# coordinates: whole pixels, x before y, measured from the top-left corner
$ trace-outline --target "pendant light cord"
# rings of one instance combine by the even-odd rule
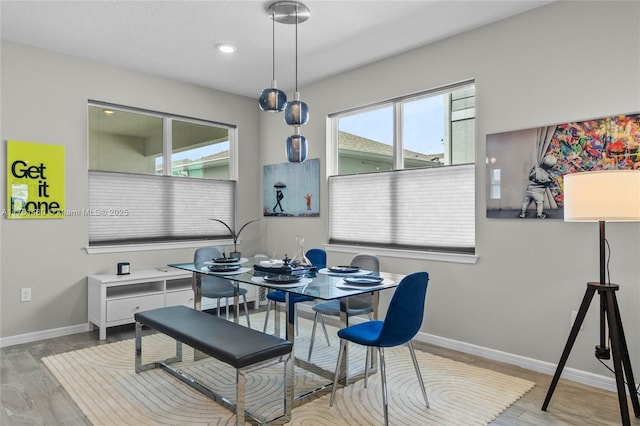
[[[272,81],[275,81],[275,7],[272,11]]]
[[[298,8],[299,6],[297,2],[296,4],[295,15],[296,19],[295,28],[295,92],[298,92],[298,85],[297,87],[298,81]]]

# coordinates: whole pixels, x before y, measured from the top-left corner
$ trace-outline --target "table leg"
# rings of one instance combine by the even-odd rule
[[[231,280],[230,280],[233,285],[235,285],[236,290],[235,293],[233,300],[234,300],[234,321],[235,323],[239,323],[239,299],[240,297],[239,292],[239,288],[240,284],[239,281]],[[247,314],[248,316],[248,311]]]
[[[202,297],[201,288],[201,274],[193,272],[193,282],[192,286],[194,293],[194,309],[200,311],[201,309],[201,301]]]
[[[192,286],[194,294],[194,309],[201,312],[201,301],[202,297],[201,286],[201,274],[194,272],[193,277],[193,281]],[[203,353],[197,350],[193,351],[194,361],[206,358],[208,356]]]
[[[295,323],[294,325],[295,317],[295,306],[290,305],[290,293],[285,291],[285,310],[286,316],[285,339],[292,343],[292,347],[290,355],[290,368],[289,372],[291,373],[288,377],[289,382],[284,385],[288,388],[287,396],[288,400],[287,402],[289,407],[293,408],[293,403],[295,396],[294,371],[295,363]],[[280,317],[277,307],[278,303],[276,303],[276,312],[275,319]],[[279,334],[279,319],[277,323],[277,329]]]
[[[378,351],[374,350],[370,351],[369,366],[369,370],[367,374],[374,374],[377,372],[378,358]],[[373,292],[373,320],[379,320],[379,297],[380,291]]]
[[[339,370],[338,381],[342,386],[346,386],[348,383],[349,372],[348,371],[349,347],[349,343],[345,339],[344,344],[344,351],[340,360]],[[349,299],[348,297],[341,300],[344,303],[345,309],[344,311],[340,310],[340,327],[341,329],[349,326],[349,318],[347,314],[349,307]]]
[[[295,305],[292,303],[290,303],[290,293],[285,291],[285,308],[286,318],[285,339],[291,342],[295,347],[295,312]],[[292,349],[292,353],[295,357],[294,349]],[[279,312],[278,315],[279,318]]]
[[[274,306],[274,334],[278,337],[280,337],[280,312],[281,314],[280,304],[276,302],[273,302]],[[285,299],[285,305],[287,304],[288,300],[288,294],[287,292]],[[288,312],[286,308],[284,312]]]

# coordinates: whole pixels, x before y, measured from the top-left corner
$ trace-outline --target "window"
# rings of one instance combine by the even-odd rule
[[[89,246],[226,238],[228,234],[224,227],[215,225],[209,218],[214,217],[221,219],[233,227],[235,215],[235,164],[230,153],[234,151],[235,126],[222,124],[91,101],[88,106],[89,202]]]
[[[475,253],[475,87],[473,81],[388,101],[372,106],[331,115],[333,158],[329,163],[330,243],[375,246],[391,248],[462,253]]]

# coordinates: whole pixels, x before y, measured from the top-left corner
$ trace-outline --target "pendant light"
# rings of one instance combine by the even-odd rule
[[[299,130],[299,126],[295,126],[294,129],[295,133],[287,138],[286,143],[286,153],[288,162],[300,163],[305,161],[307,156],[307,150],[308,146],[306,138],[300,134]]]
[[[298,89],[298,24],[300,21],[299,17],[300,5],[305,9],[305,21],[310,16],[307,7],[299,3],[295,2],[295,85],[294,100],[287,103],[284,116],[285,122],[289,125],[294,126],[294,134],[288,137],[286,141],[286,151],[288,162],[301,163],[306,161],[308,144],[306,138],[300,134],[300,126],[305,125],[309,119],[309,112],[307,103],[300,101],[300,95]]]
[[[286,94],[281,90],[277,89],[277,83],[275,77],[275,8],[272,8],[271,12],[272,24],[272,83],[271,87],[263,90],[259,98],[259,106],[262,111],[273,112],[280,112],[284,110],[287,102]]]
[[[307,104],[301,101],[298,89],[298,24],[304,22],[310,18],[310,10],[303,4],[296,1],[277,1],[267,8],[273,22],[285,24],[295,24],[295,85],[294,100],[287,102],[283,92],[276,89],[275,76],[275,64],[274,67],[274,80],[272,85],[273,89],[265,89],[260,98],[260,105],[263,110],[274,111],[285,111],[284,118],[286,123],[294,127],[294,134],[288,137],[286,141],[286,154],[289,162],[293,162],[300,163],[306,161],[308,144],[306,138],[300,134],[300,127],[308,122],[309,116],[309,110]],[[282,109],[266,109],[262,107],[263,103],[268,104],[269,95],[274,99],[274,104],[279,104],[276,100],[284,99]]]
[[[296,2],[295,9],[295,86],[294,101],[288,102],[285,108],[285,121],[288,125],[297,126],[305,125],[308,121],[309,117],[308,105],[300,100],[300,95],[298,91],[298,14],[299,4]]]

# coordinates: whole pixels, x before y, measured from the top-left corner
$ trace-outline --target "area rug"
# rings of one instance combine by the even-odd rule
[[[137,375],[134,370],[134,339],[46,357],[42,360],[93,425],[232,425],[236,421],[233,413],[160,369],[150,370]],[[416,350],[431,407],[426,409],[407,347],[388,348],[385,352],[389,398],[389,422],[393,425],[486,425],[533,387],[532,382],[472,366]],[[329,407],[329,393],[294,407],[291,425],[370,425],[383,424],[382,398],[379,374],[371,375],[366,389],[361,380],[338,389],[333,407]],[[250,374],[247,381],[247,410],[261,417],[272,418],[282,412],[282,366],[275,365]],[[192,351],[184,346],[184,361],[176,365],[199,381],[215,389],[231,400],[235,399],[235,370],[210,358],[194,361]],[[337,357],[338,341],[335,327],[329,327],[330,347],[321,333],[317,333],[312,362],[332,371]],[[143,362],[168,358],[174,354],[175,342],[159,333],[143,336]],[[327,380],[296,367],[295,371],[296,393],[326,384]],[[296,341],[296,355],[306,360],[312,322],[300,318],[300,331]],[[349,374],[361,373],[364,366],[364,349],[351,345],[350,350]],[[252,315],[252,325],[262,324],[263,314]]]

